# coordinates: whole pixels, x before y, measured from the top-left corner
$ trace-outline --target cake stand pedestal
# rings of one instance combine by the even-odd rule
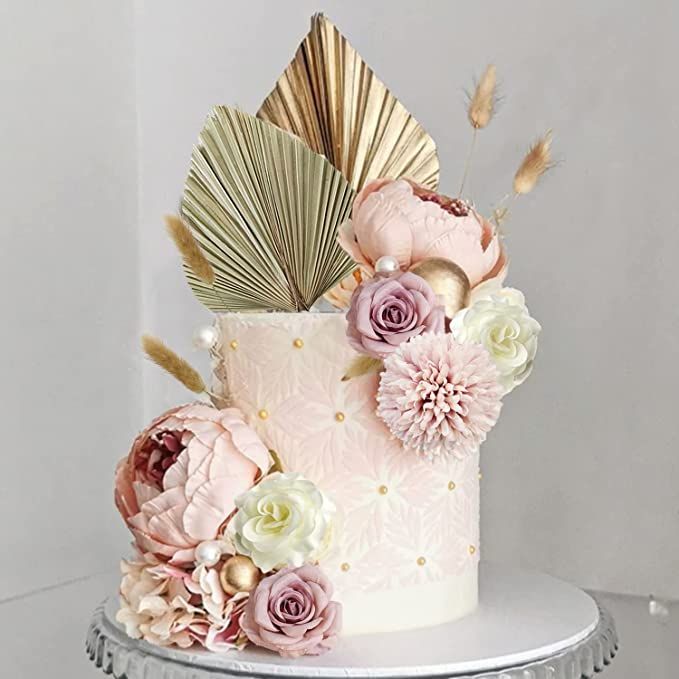
[[[413,679],[454,677],[458,679],[589,679],[609,665],[617,650],[617,638],[612,618],[592,597],[576,587],[542,574],[482,563],[480,575],[481,601],[476,613],[451,623],[407,632],[343,637],[333,651],[323,656],[286,660],[271,653],[250,647],[241,652],[221,654],[161,648],[129,638],[115,619],[118,602],[115,596],[104,601],[93,615],[87,638],[87,653],[96,666],[117,679],[222,679],[226,677],[312,679]]]

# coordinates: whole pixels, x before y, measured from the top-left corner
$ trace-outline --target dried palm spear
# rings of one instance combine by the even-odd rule
[[[259,110],[259,117],[295,134],[303,140],[315,151],[327,157],[344,175],[357,191],[369,180],[380,177],[396,178],[405,176],[433,190],[438,186],[439,164],[434,141],[377,77],[333,24],[320,13],[312,17],[310,31],[299,47],[293,59]]]
[[[275,126],[236,109],[220,106],[211,112],[194,149],[181,207],[183,216],[215,272],[215,280],[212,286],[200,280],[190,268],[185,267],[187,278],[198,299],[214,311],[237,310],[245,311],[266,310],[302,311],[310,308],[319,297],[352,271],[355,265],[336,243],[337,228],[349,215],[354,193],[345,178],[325,158],[309,149],[303,142]]]

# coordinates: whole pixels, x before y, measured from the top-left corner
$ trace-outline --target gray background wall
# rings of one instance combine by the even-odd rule
[[[62,3],[0,2],[0,320],[0,428],[2,432],[0,487],[0,600],[110,568],[117,562],[127,539],[110,501],[113,466],[141,423],[140,361],[137,349],[139,284],[136,215],[136,154],[132,4],[92,3],[85,0],[70,0]]]
[[[313,1],[233,3],[216,0],[40,3],[15,1],[0,5],[0,181],[2,240],[0,251],[3,472],[0,476],[0,601],[114,568],[128,540],[110,503],[112,468],[143,421],[186,395],[138,357],[137,338],[142,329],[154,332],[207,368],[205,356],[190,353],[190,333],[211,316],[192,298],[162,227],[162,214],[176,209],[193,142],[210,106],[230,102],[253,112],[291,57],[314,11],[325,10],[379,75],[437,139],[442,162],[442,190],[456,191],[469,138],[462,91],[490,60],[498,65],[505,100],[497,120],[481,134],[470,186],[475,202],[484,207],[504,194],[527,143],[549,126],[562,162],[536,193],[517,205],[506,232],[512,263],[509,282],[525,291],[533,314],[543,323],[539,360],[532,378],[507,399],[502,418],[483,450],[483,555],[545,570],[585,586],[634,594],[679,597],[679,485],[676,404],[679,316],[674,262],[679,243],[677,186],[679,98],[676,83],[678,6],[669,0],[641,3],[473,2]]]

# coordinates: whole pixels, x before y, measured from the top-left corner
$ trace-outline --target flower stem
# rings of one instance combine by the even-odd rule
[[[474,150],[477,133],[477,128],[473,128],[471,143],[465,164],[462,178],[460,188],[458,194],[458,198],[462,198],[462,194],[468,175]]]

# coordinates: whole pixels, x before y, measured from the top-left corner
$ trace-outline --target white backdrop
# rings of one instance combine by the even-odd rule
[[[535,376],[507,400],[501,421],[483,450],[483,548],[485,557],[541,568],[590,587],[645,594],[651,591],[679,597],[679,486],[675,421],[679,320],[674,263],[679,244],[677,185],[679,100],[672,69],[679,56],[674,35],[679,17],[673,2],[634,3],[458,2],[345,2],[326,0],[322,6],[373,68],[438,141],[442,162],[442,189],[455,192],[469,139],[461,92],[490,60],[497,64],[505,96],[499,118],[481,134],[471,182],[473,196],[482,207],[504,194],[527,143],[548,127],[554,127],[556,147],[564,162],[535,194],[519,205],[507,227],[512,264],[509,282],[523,289],[544,330]],[[152,0],[142,3],[137,16],[143,324],[187,353],[193,328],[210,317],[191,296],[161,225],[161,214],[176,208],[193,143],[211,105],[236,104],[253,113],[294,52],[319,4],[314,1],[241,3],[201,0],[189,3]],[[184,396],[150,366],[145,372],[146,417]]]
[[[679,505],[676,420],[679,316],[674,262],[679,243],[677,187],[679,100],[672,67],[677,60],[678,9],[671,0],[625,6],[620,3],[472,2],[326,2],[322,5],[376,71],[435,137],[441,153],[444,190],[455,192],[469,138],[461,92],[490,60],[498,65],[505,97],[499,117],[481,136],[470,186],[481,207],[503,195],[527,142],[551,125],[563,162],[537,193],[518,206],[507,229],[512,264],[510,282],[525,291],[532,311],[545,327],[534,377],[507,399],[502,419],[483,451],[483,556],[544,569],[589,587],[679,597]],[[110,501],[113,466],[144,419],[187,396],[149,365],[140,377],[139,332],[152,331],[189,356],[192,329],[211,317],[191,296],[162,227],[162,214],[176,209],[193,142],[211,105],[235,103],[253,112],[287,63],[319,5],[313,1],[236,3],[219,0],[150,0],[134,3],[67,0],[61,3],[2,3],[0,148],[2,329],[2,434],[0,599],[115,567],[127,539]]]

